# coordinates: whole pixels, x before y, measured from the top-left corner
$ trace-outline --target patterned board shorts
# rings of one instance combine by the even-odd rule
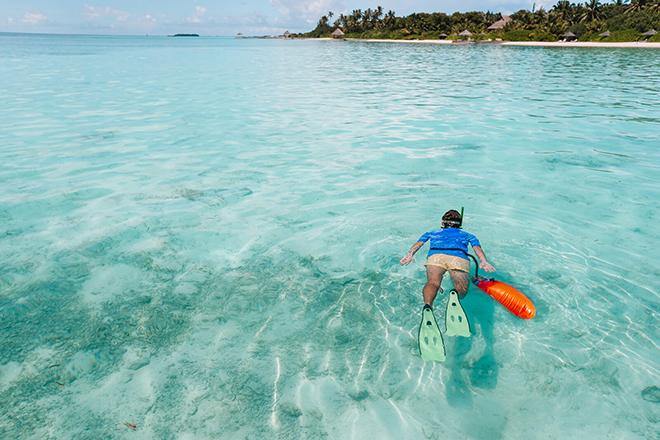
[[[455,256],[444,254],[436,254],[429,256],[424,266],[437,266],[442,268],[446,270],[456,270],[464,272],[469,272],[469,261],[463,258]]]

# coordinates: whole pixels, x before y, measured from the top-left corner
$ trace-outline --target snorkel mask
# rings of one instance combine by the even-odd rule
[[[445,213],[442,218],[442,223],[441,221],[442,228],[461,228],[462,224],[463,214],[463,207],[461,207],[461,212],[454,210],[450,210]]]

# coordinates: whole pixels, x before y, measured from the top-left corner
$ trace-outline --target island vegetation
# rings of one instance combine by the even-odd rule
[[[321,17],[315,29],[307,33],[291,36],[312,38],[329,37],[339,28],[343,33],[342,38],[385,39],[461,39],[468,35],[471,40],[540,41],[556,41],[572,35],[582,41],[593,41],[616,42],[646,40],[660,43],[660,34],[654,34],[654,29],[660,29],[660,0],[617,0],[613,2],[603,3],[598,0],[590,0],[584,3],[572,3],[567,0],[561,0],[550,9],[520,10],[508,16],[492,12],[458,12],[447,14],[442,12],[424,13],[414,13],[407,16],[397,16],[393,10],[385,12],[381,6],[367,10],[355,9],[349,14],[336,15],[331,12]]]

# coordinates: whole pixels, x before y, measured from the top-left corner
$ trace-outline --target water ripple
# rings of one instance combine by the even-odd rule
[[[548,437],[649,438],[656,437],[659,278],[658,205],[660,55],[654,51],[415,45],[296,41],[2,35],[0,41],[0,79],[3,101],[0,111],[0,397],[2,403],[1,438],[123,438],[131,422],[143,438],[365,438],[535,438],[541,426]],[[416,335],[424,274],[420,262],[401,269],[397,259],[420,233],[436,226],[444,209],[466,206],[466,228],[479,236],[502,279],[526,291],[538,306],[538,316],[528,323],[518,320],[474,288],[463,303],[474,327],[470,340],[447,338],[447,363],[423,364],[417,352]]]

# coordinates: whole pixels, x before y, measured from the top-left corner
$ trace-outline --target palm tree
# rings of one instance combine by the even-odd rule
[[[382,26],[383,22],[382,22],[381,18],[383,15],[383,10],[382,6],[377,6],[377,9],[374,11],[373,15],[374,27],[377,28],[382,28]]]
[[[585,2],[584,6],[586,10],[582,15],[580,20],[581,22],[588,21],[598,21],[601,17],[601,6],[599,0],[589,0],[591,1]]]
[[[631,12],[640,11],[648,6],[652,10],[657,8],[657,3],[652,0],[631,0],[625,12]]]
[[[389,30],[391,30],[394,26],[396,18],[396,15],[394,11],[390,10],[389,10],[385,16],[384,21],[385,27]]]
[[[558,15],[561,20],[568,22],[572,22],[573,10],[571,3],[567,0],[561,0],[553,7],[552,11]]]

